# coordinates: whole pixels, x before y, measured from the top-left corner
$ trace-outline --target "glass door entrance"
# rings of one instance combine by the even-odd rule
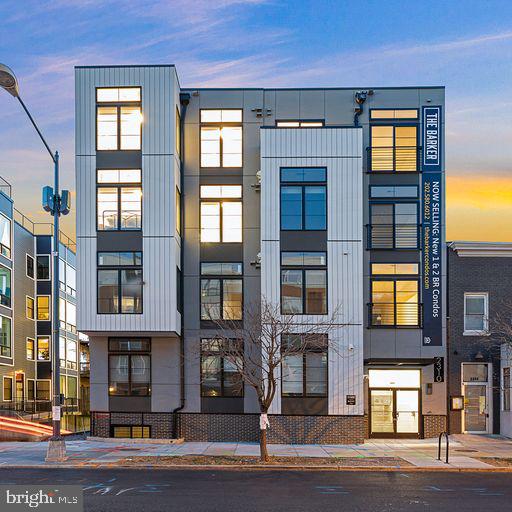
[[[464,389],[464,431],[474,433],[487,433],[488,429],[487,384],[465,384]]]
[[[370,389],[370,413],[371,419],[370,424],[372,437],[400,437],[401,435],[405,437],[417,437],[419,434],[419,390],[384,389]]]

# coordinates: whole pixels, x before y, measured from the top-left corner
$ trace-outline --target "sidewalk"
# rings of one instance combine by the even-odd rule
[[[366,462],[377,461],[371,468],[384,468],[397,469],[405,467],[417,469],[488,470],[497,470],[496,466],[477,459],[488,457],[504,459],[512,459],[512,440],[496,436],[452,435],[450,439],[450,456],[449,465],[437,460],[437,440],[369,440],[362,445],[269,445],[270,455],[278,457],[335,458],[337,466],[344,467],[344,460],[353,462],[346,466],[355,467],[353,459],[366,459]],[[185,442],[181,444],[146,444],[126,441],[122,442],[83,440],[75,440],[66,442],[68,458],[66,462],[58,463],[59,467],[106,467],[130,465],[132,468],[134,458],[155,458],[155,465],[146,462],[140,466],[158,466],[158,457],[193,456],[242,457],[259,456],[259,445],[252,443],[227,443]],[[53,467],[55,464],[45,462],[47,443],[13,442],[0,443],[0,467]],[[397,459],[405,462],[397,464]]]

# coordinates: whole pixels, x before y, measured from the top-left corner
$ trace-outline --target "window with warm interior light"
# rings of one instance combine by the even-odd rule
[[[129,87],[127,88],[100,88],[96,89],[97,111],[97,150],[140,150],[142,141],[142,125],[143,119],[141,105],[141,87]]]
[[[0,318],[0,356],[7,357],[12,357],[12,322],[11,318],[1,315]]]
[[[50,296],[46,295],[38,295],[37,298],[37,320],[48,321],[50,320]]]
[[[50,338],[46,336],[38,336],[37,339],[37,360],[50,360]]]
[[[202,185],[200,189],[201,203],[200,207],[201,211],[201,242],[209,242],[238,243],[242,242],[242,185]]]
[[[323,127],[325,123],[324,120],[276,120],[276,127],[281,128],[306,128],[319,127]]]
[[[419,170],[418,161],[418,148],[417,140],[418,130],[416,125],[399,126],[391,125],[372,125],[370,132],[370,153],[369,170],[372,172],[416,172]]]
[[[200,117],[201,123],[200,131],[201,153],[201,167],[242,167],[242,109],[201,109]]]
[[[29,360],[34,360],[35,356],[35,340],[31,338],[26,338],[26,359]]]
[[[35,303],[34,298],[27,296],[26,297],[26,317],[29,319],[34,320],[35,318]]]
[[[371,326],[378,327],[420,327],[419,280],[419,263],[413,263],[373,263],[371,267],[371,290],[370,319]]]
[[[97,227],[98,231],[129,230],[140,230],[142,226],[142,178],[140,169],[97,169]]]

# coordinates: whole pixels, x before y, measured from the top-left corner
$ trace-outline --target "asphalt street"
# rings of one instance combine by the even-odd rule
[[[168,470],[164,469],[7,469],[0,469],[0,484],[19,484],[44,485],[81,484],[84,490],[85,510],[94,512],[223,511],[241,510],[245,512],[256,511],[365,511],[408,511],[465,512],[491,510],[511,510],[512,496],[512,473],[463,473],[335,472],[263,471]]]

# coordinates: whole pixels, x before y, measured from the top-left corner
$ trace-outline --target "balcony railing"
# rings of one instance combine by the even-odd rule
[[[391,147],[367,147],[368,157],[368,172],[395,172],[399,173],[404,172],[419,172],[421,168],[420,164],[421,160],[420,155],[421,151],[421,147],[415,146],[395,146]]]
[[[373,327],[396,328],[420,328],[422,325],[422,304],[418,303],[372,303],[368,304],[369,318],[369,326]]]
[[[371,224],[367,226],[367,232],[368,236],[367,245],[369,249],[419,249],[420,231],[420,225],[416,224]]]
[[[83,375],[88,375],[90,372],[90,362],[88,361],[81,361],[80,364],[80,374]]]

